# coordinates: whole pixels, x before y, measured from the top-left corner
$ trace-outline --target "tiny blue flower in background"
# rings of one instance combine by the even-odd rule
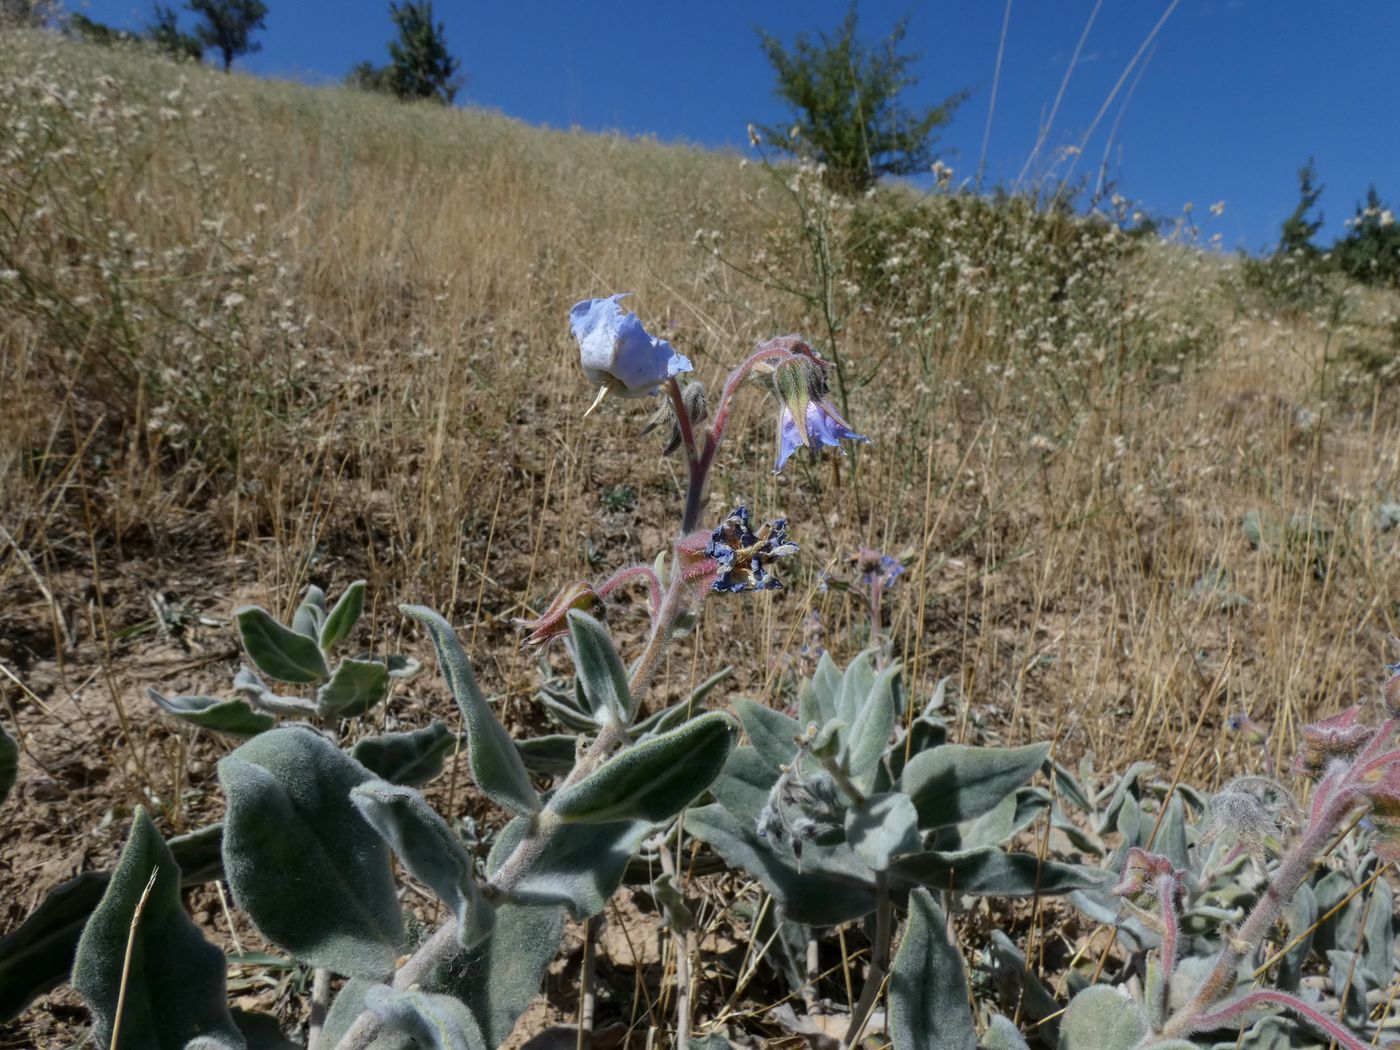
[[[780,417],[778,436],[779,442],[778,453],[774,473],[780,472],[789,458],[796,449],[804,446],[816,449],[826,446],[839,447],[842,440],[851,440],[869,443],[869,439],[853,431],[837,411],[834,405],[826,398],[818,398],[807,403],[805,414],[805,428],[800,427],[790,408],[785,406]]]
[[[606,298],[585,300],[576,304],[570,311],[571,330],[579,345],[582,366],[587,376],[603,388],[593,406],[597,406],[607,392],[631,399],[654,394],[659,385],[679,373],[692,370],[690,361],[675,351],[667,341],[651,336],[634,313],[622,311],[617,302],[630,293],[621,293]]]
[[[863,546],[850,558],[861,574],[862,581],[868,589],[878,580],[884,590],[890,588],[906,570],[898,559],[868,547]]]
[[[796,552],[800,548],[787,540],[787,519],[778,519],[764,524],[756,532],[751,529],[746,507],[740,506],[714,531],[704,555],[716,562],[720,571],[711,588],[717,592],[736,592],[782,588],[782,583],[766,568],[773,560]]]

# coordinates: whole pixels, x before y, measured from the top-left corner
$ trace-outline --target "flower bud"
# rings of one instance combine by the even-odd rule
[[[533,620],[517,619],[513,621],[519,629],[529,631],[521,645],[537,646],[568,633],[567,612],[574,608],[592,614],[600,614],[602,610],[602,601],[591,585],[584,581],[576,581],[564,587],[541,616]]]
[[[1182,880],[1183,874],[1175,869],[1169,859],[1160,855],[1148,852],[1138,847],[1132,847],[1128,850],[1118,882],[1109,890],[1114,894],[1129,900],[1140,907],[1146,908],[1157,902],[1157,886],[1160,878],[1172,879],[1173,893],[1179,897],[1183,892]]]
[[[1322,721],[1301,727],[1303,739],[1292,767],[1293,772],[1305,774],[1316,779],[1321,778],[1333,762],[1349,760],[1364,746],[1374,733],[1373,729],[1357,722],[1361,708],[1354,706],[1347,710]]]
[[[1400,763],[1389,767],[1379,781],[1367,792],[1371,806],[1369,818],[1375,833],[1374,851],[1384,861],[1400,861]]]

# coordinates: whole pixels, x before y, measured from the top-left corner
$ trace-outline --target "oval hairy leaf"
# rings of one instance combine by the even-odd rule
[[[317,713],[324,719],[350,718],[366,713],[383,700],[388,690],[388,666],[379,661],[345,658],[337,666],[329,681],[317,690]]]
[[[178,1049],[197,1036],[217,1034],[236,1046],[242,1043],[227,1005],[226,966],[222,951],[207,941],[184,910],[180,897],[180,870],[165,843],[144,810],[138,806],[128,839],[102,898],[83,931],[75,957],[72,982],[92,1011],[101,1044],[109,1044],[122,984],[129,937],[132,944],[121,1017],[123,1045]],[[145,899],[133,936],[131,924],[144,893]],[[148,894],[145,889],[154,872],[156,876]]]
[[[225,867],[234,896],[263,934],[303,960],[349,976],[381,977],[392,968],[404,935],[387,846],[351,803],[350,790],[373,776],[319,734],[305,727],[285,726],[253,739],[219,762],[218,772],[227,800],[223,847]]]
[[[776,775],[780,775],[782,768],[792,762],[797,754],[796,738],[801,734],[801,728],[796,720],[782,713],[750,699],[741,697],[734,701],[734,707],[741,720],[752,747]]]
[[[480,895],[474,879],[472,858],[444,820],[416,790],[379,781],[369,781],[351,790],[351,801],[370,824],[389,844],[411,875],[426,885],[451,908],[457,921],[457,938],[462,947],[470,947],[486,937],[494,926],[494,915],[490,904]]]
[[[401,605],[400,611],[424,624],[432,639],[445,677],[462,713],[467,736],[468,761],[475,783],[491,799],[515,814],[536,813],[540,807],[539,798],[510,736],[494,715],[477,685],[470,662],[450,624],[438,614],[423,606]]]
[[[566,906],[573,917],[580,920],[600,913],[623,880],[629,860],[652,829],[652,824],[641,820],[604,823],[558,824],[540,836],[539,843],[512,863],[506,862],[529,830],[529,818],[517,817],[499,833],[488,868],[493,886],[508,900],[524,904]]]
[[[385,985],[374,985],[364,990],[363,1000],[366,1007],[377,1015],[387,1029],[407,1035],[423,1050],[489,1050],[475,1019],[466,1005],[452,996],[414,991],[399,991]]]
[[[730,716],[716,712],[701,716],[667,734],[645,740],[620,752],[581,780],[557,793],[549,804],[549,811],[568,822],[598,823],[640,819],[654,823],[669,819],[702,793],[720,772],[737,738],[737,726]]]
[[[854,663],[847,673],[847,684],[854,689],[864,686],[866,691],[851,701],[852,714],[846,734],[843,759],[850,776],[862,790],[870,790],[879,761],[889,744],[896,720],[894,688],[899,672],[898,666],[894,665],[877,674],[852,673],[856,667]]]
[[[851,808],[846,812],[845,827],[846,839],[856,854],[876,871],[882,871],[888,868],[894,855],[918,852],[922,847],[917,825],[917,812],[911,800],[900,792],[871,795],[862,804]]]
[[[273,715],[256,711],[242,698],[223,700],[198,696],[165,696],[154,689],[147,689],[148,696],[166,713],[186,723],[232,736],[251,737],[270,729],[277,723]]]
[[[245,650],[258,668],[264,673],[277,680],[298,684],[308,684],[323,681],[329,674],[323,655],[316,641],[280,624],[265,610],[256,606],[247,606],[236,610],[234,615]]]
[[[912,758],[902,772],[900,786],[913,800],[919,812],[919,827],[924,830],[947,826],[971,819],[989,811],[1039,770],[1049,752],[1049,744],[1042,743],[1007,749],[975,747],[951,744],[918,754]]]
[[[331,610],[326,616],[319,633],[319,642],[322,650],[328,652],[347,637],[362,616],[366,583],[363,579],[350,584]]]
[[[599,726],[611,723],[625,725],[630,722],[633,705],[626,669],[606,628],[598,620],[579,610],[571,610],[566,614],[578,677],[592,717]]]
[[[971,850],[947,852],[927,852],[899,858],[891,864],[891,873],[898,877],[930,888],[972,895],[1010,896],[1055,895],[1102,886],[1106,875],[1097,869],[1039,859],[1035,854],[1019,852],[1007,853],[993,846]]]
[[[291,626],[294,631],[315,641],[319,639],[321,626],[326,616],[324,591],[312,583],[307,588],[302,601],[294,612]]]
[[[928,891],[920,889],[910,893],[908,922],[892,964],[889,988],[889,1018],[894,1050],[921,1050],[932,1047],[949,1050],[977,1050],[977,1034],[970,1008],[962,955],[946,932],[944,915]]]
[[[420,729],[362,738],[352,749],[351,756],[380,778],[391,783],[417,787],[429,782],[441,773],[447,756],[452,752],[456,742],[454,735],[441,721],[435,720],[428,726]]]
[[[1127,993],[1106,985],[1093,985],[1078,993],[1070,1002],[1061,1021],[1059,1050],[1132,1050],[1147,1035],[1147,1023],[1140,1008]]]

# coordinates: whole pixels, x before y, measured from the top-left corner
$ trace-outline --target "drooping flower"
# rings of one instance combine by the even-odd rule
[[[710,588],[718,592],[735,592],[781,588],[782,584],[767,568],[773,560],[799,551],[798,546],[787,539],[787,520],[783,518],[765,523],[756,531],[751,528],[747,508],[740,505],[715,529],[705,550],[705,556],[715,562],[718,572]]]
[[[799,424],[797,417],[785,406],[780,417],[778,451],[774,473],[780,472],[791,455],[800,447],[819,449],[823,446],[839,447],[842,440],[851,440],[868,443],[869,439],[853,431],[828,399],[823,398],[809,402]]]
[[[773,385],[783,405],[778,427],[778,454],[773,473],[780,472],[788,459],[798,447],[820,448],[825,445],[839,447],[842,440],[869,442],[867,438],[851,430],[829,397],[826,376],[827,364],[815,350],[797,336],[791,335],[770,339],[760,349],[786,350],[791,356],[772,368]]]
[[[591,412],[608,392],[630,399],[653,395],[659,385],[679,373],[692,370],[690,360],[675,351],[667,341],[649,335],[635,313],[623,311],[618,305],[619,300],[632,293],[622,293],[605,298],[582,300],[570,310],[570,330],[579,344],[581,364],[586,375],[602,388]]]
[[[568,633],[567,613],[573,608],[593,614],[602,608],[602,601],[592,586],[583,581],[576,581],[565,586],[538,618],[531,620],[517,618],[514,622],[518,628],[529,632],[522,641],[522,646],[537,646]]]

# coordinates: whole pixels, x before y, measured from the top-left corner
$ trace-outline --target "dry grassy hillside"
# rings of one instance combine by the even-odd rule
[[[841,659],[862,647],[859,605],[819,582],[862,543],[900,555],[909,570],[890,597],[888,628],[916,696],[949,675],[963,739],[1053,739],[1060,755],[1116,769],[1145,756],[1209,789],[1232,770],[1262,762],[1225,724],[1237,712],[1274,727],[1269,746],[1286,761],[1300,719],[1332,712],[1376,687],[1389,633],[1400,633],[1400,411],[1395,301],[1330,283],[1296,302],[1250,289],[1237,262],[1198,249],[1188,228],[1167,242],[1008,200],[884,191],[855,203],[828,198],[811,172],[772,172],[731,155],[615,137],[534,129],[490,113],[407,106],[343,90],[270,83],[10,31],[0,37],[0,708],[24,746],[19,781],[0,828],[0,930],[11,928],[58,881],[112,858],[136,802],[151,806],[167,833],[194,827],[219,809],[211,768],[226,746],[161,719],[144,692],[225,692],[238,658],[228,613],[244,601],[289,614],[304,585],[370,580],[372,648],[427,652],[393,605],[423,601],[456,623],[508,725],[537,726],[536,669],[508,621],[541,606],[563,583],[661,552],[677,518],[683,468],[638,432],[651,406],[609,403],[594,417],[565,318],[576,299],[633,289],[635,310],[714,383],[760,338],[798,330],[841,365],[852,425],[873,439],[857,453],[770,473],[777,401],[751,393],[709,498],[708,520],[743,502],[766,518],[786,514],[801,551],[781,593],[706,605],[696,631],[673,649],[660,692],[675,696],[729,663],[734,691],[784,704],[812,610]],[[452,709],[432,669],[391,698],[383,723],[413,726]],[[82,1015],[66,991],[4,1045],[66,1044]],[[642,629],[624,608],[612,620],[624,641]],[[205,929],[224,929],[218,899],[207,897]]]

